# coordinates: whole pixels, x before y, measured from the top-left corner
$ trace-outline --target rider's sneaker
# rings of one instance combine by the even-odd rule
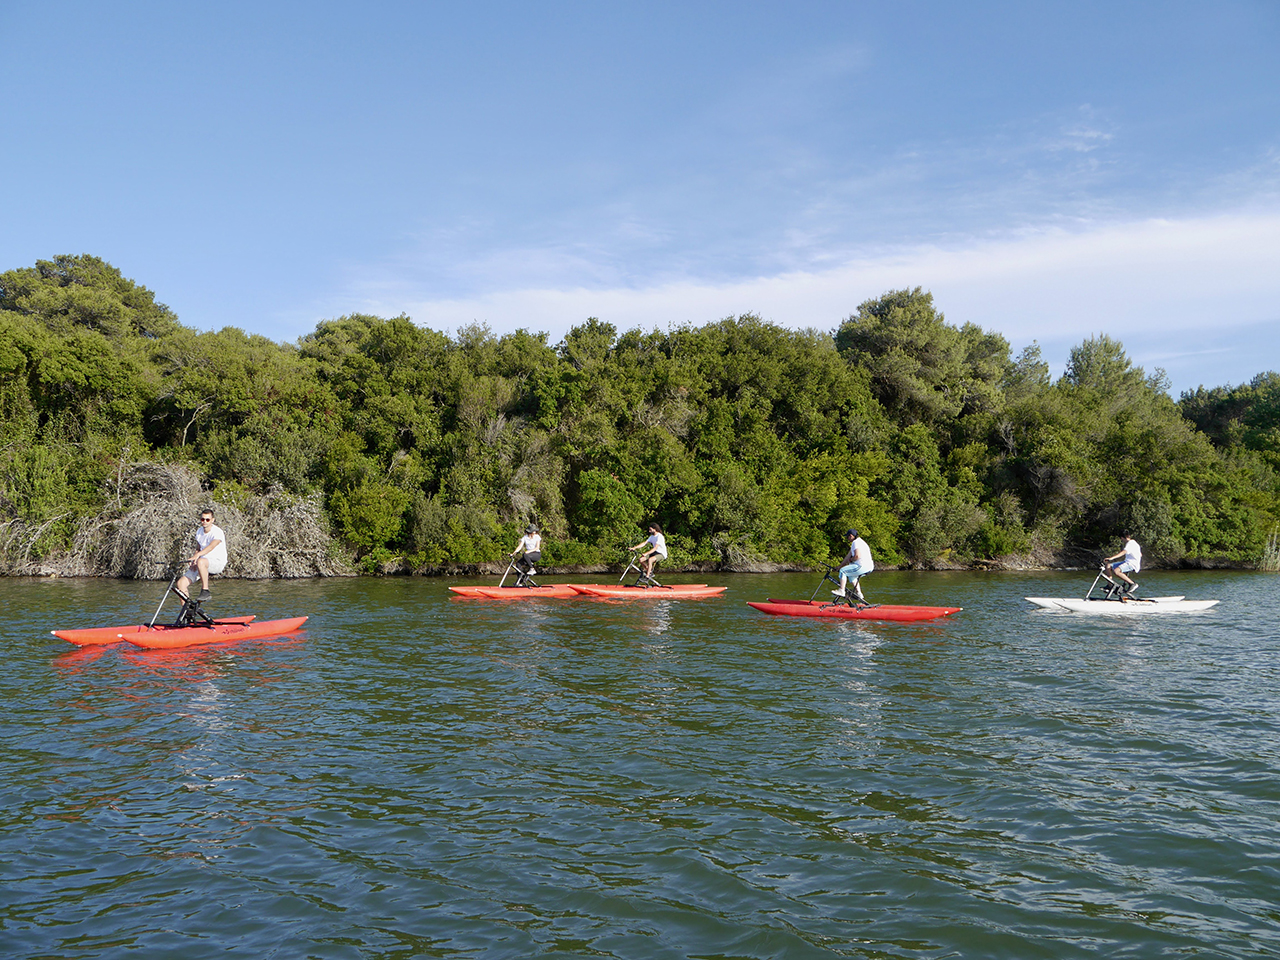
[[[847,596],[846,591],[843,589],[831,590],[832,595],[837,597],[841,597],[843,598]]]
[[[206,589],[202,589],[199,594],[197,598],[198,601],[206,601],[211,599],[211,594],[210,590]]]
[[[537,573],[537,572],[536,568],[532,567],[531,566],[528,572],[528,575],[531,576]]]
[[[1126,592],[1130,595],[1136,593],[1140,586],[1136,584],[1132,584],[1127,586]]]

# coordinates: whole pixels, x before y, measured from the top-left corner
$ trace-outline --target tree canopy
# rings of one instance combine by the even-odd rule
[[[369,567],[396,557],[411,568],[491,561],[504,556],[527,521],[543,526],[549,564],[614,561],[651,518],[668,530],[674,562],[722,563],[731,567],[811,563],[840,548],[844,528],[857,524],[883,562],[921,565],[992,560],[1005,555],[1108,550],[1124,525],[1144,539],[1149,555],[1173,562],[1249,562],[1280,515],[1280,375],[1266,372],[1244,387],[1200,390],[1172,401],[1162,371],[1149,375],[1129,361],[1120,342],[1101,334],[1074,348],[1064,376],[1055,382],[1034,344],[1013,359],[1006,339],[971,324],[951,326],[920,287],[866,301],[835,331],[793,330],[747,315],[659,332],[624,331],[591,317],[552,346],[545,335],[467,327],[450,336],[419,327],[408,318],[353,315],[324,321],[295,344],[282,344],[230,327],[204,334],[185,327],[151,293],[96,257],[59,257],[0,275],[0,521],[41,525],[40,550],[55,551],[110,503],[124,464],[145,461],[188,463],[205,478],[212,494],[232,498],[274,490],[321,496],[333,535]]]

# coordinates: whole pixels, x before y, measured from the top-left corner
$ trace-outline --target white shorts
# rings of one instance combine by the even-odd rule
[[[208,574],[212,576],[220,574],[225,568],[226,563],[225,559],[220,558],[218,559],[209,559]],[[190,581],[194,581],[200,579],[200,574],[196,566],[192,565],[185,573],[186,578]]]
[[[1122,573],[1128,573],[1135,572],[1135,567],[1133,563],[1127,560],[1112,564],[1112,569],[1117,572]]]

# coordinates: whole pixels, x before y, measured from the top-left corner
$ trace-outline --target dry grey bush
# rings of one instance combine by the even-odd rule
[[[137,579],[166,579],[178,560],[194,552],[193,533],[197,512],[207,506],[198,477],[189,468],[150,463],[135,463],[123,472],[119,494],[121,501],[133,505],[123,516],[116,518],[101,517],[81,528],[71,553],[85,569],[71,574],[90,575]]]
[[[37,544],[46,533],[62,516],[34,524],[15,519],[0,524],[0,575],[30,576],[61,572],[52,568],[44,561],[31,559],[32,552],[36,552]]]
[[[744,542],[731,540],[723,534],[716,534],[713,538],[713,545],[722,557],[722,569],[735,572],[766,572],[776,568],[764,555]]]
[[[251,498],[240,515],[241,523],[239,538],[243,545],[228,564],[228,574],[248,579],[289,578],[344,575],[350,572],[343,562],[336,560],[319,496],[296,498],[276,489],[264,496]],[[232,533],[226,527],[229,541]]]
[[[1264,547],[1259,567],[1262,571],[1271,572],[1280,572],[1280,529],[1273,528]]]
[[[178,564],[196,550],[194,535],[200,510],[211,508],[227,536],[230,557],[222,577],[258,579],[345,575],[351,573],[334,549],[318,496],[298,498],[275,488],[264,495],[250,496],[242,506],[216,502],[203,490],[196,474],[185,466],[135,462],[121,473],[119,502],[127,507],[123,516],[112,510],[80,524],[69,551],[37,562],[29,560],[32,546],[42,531],[16,522],[0,525],[0,573],[22,575],[99,576],[138,579],[167,579]]]

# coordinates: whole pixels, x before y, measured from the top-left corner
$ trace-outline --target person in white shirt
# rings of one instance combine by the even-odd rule
[[[861,537],[858,529],[848,529],[847,534],[849,548],[840,568],[840,588],[831,592],[838,597],[846,597],[847,582],[852,578],[854,594],[859,602],[866,602],[860,588],[859,579],[874,570],[874,564],[869,546]]]
[[[1137,588],[1137,583],[1127,574],[1140,572],[1142,555],[1140,545],[1133,539],[1129,533],[1125,532],[1123,536],[1126,541],[1123,548],[1119,553],[1107,558],[1105,562],[1110,565],[1111,571],[1129,584],[1128,592],[1133,593]]]
[[[178,580],[178,588],[184,595],[197,578],[201,581],[201,591],[197,599],[202,601],[210,598],[209,576],[220,574],[225,568],[228,559],[226,536],[223,530],[214,523],[214,513],[209,509],[202,511],[200,518],[200,527],[195,533],[195,538],[199,548],[188,560],[191,565],[184,575]]]
[[[527,577],[536,573],[535,564],[540,561],[541,553],[541,538],[536,526],[532,523],[526,527],[524,535],[510,555],[513,559],[519,557],[516,561],[515,566],[520,575],[518,583]]]
[[[660,526],[655,522],[647,526],[650,536],[645,540],[629,548],[632,552],[648,546],[648,550],[637,558],[644,570],[645,578],[652,578],[654,568],[659,561],[667,559],[667,550],[664,536]]]

